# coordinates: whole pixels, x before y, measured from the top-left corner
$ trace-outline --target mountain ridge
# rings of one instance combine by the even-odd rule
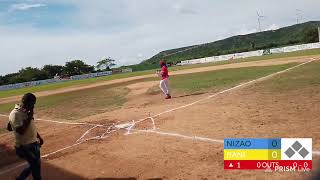
[[[158,66],[159,59],[165,59],[169,63],[175,64],[181,61],[186,60],[208,57],[220,55],[236,53],[249,51],[261,49],[266,49],[285,46],[300,44],[310,43],[319,41],[318,36],[318,32],[317,27],[320,27],[320,21],[310,21],[304,23],[283,27],[276,30],[272,30],[259,32],[243,35],[238,35],[215,41],[201,44],[171,49],[162,51],[150,58],[143,61],[139,64],[130,66],[135,70],[140,70],[149,69]]]

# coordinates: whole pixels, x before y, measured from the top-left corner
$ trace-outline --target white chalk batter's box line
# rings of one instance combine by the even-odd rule
[[[131,122],[119,124],[113,124],[109,126],[103,124],[81,123],[76,123],[64,122],[48,120],[41,119],[37,119],[37,121],[51,122],[54,123],[74,125],[85,125],[94,126],[89,129],[77,140],[75,144],[66,147],[58,150],[54,152],[41,156],[43,157],[47,157],[54,154],[81,144],[86,141],[104,139],[108,137],[106,135],[121,129],[125,129],[127,131],[125,135],[140,133],[152,133],[165,136],[169,136],[176,137],[198,141],[202,141],[212,143],[223,143],[223,140],[213,139],[204,137],[194,136],[189,136],[176,133],[169,132],[165,132],[157,131],[154,118],[155,118],[161,115],[191,106],[198,103],[212,98],[224,93],[259,82],[265,80],[274,76],[291,70],[296,68],[314,61],[319,59],[312,58],[312,59],[308,61],[292,67],[269,75],[253,80],[247,82],[228,89],[222,91],[211,95],[207,97],[188,104],[171,109],[146,118],[141,119],[137,121],[133,120]],[[88,133],[98,127],[107,127],[107,129],[104,133],[99,136],[94,137],[85,139],[84,138]],[[147,120],[151,120],[152,124],[152,129],[146,130],[140,130],[134,128],[137,124]],[[22,164],[14,167],[0,172],[0,175],[11,171],[17,168],[22,166]],[[313,154],[320,155],[320,151],[313,151]],[[8,117],[9,116],[0,114],[2,116]]]

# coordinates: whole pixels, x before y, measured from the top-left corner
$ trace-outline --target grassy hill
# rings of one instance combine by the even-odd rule
[[[158,67],[158,63],[160,59],[164,58],[167,62],[176,63],[180,61],[185,60],[214,56],[233,53],[250,51],[259,49],[263,49],[299,44],[317,42],[318,40],[318,34],[317,29],[320,25],[320,21],[312,21],[304,23],[286,27],[271,31],[267,31],[245,35],[240,35],[217,41],[203,44],[185,47],[163,51],[148,59],[144,61],[139,64],[131,66],[134,70],[144,70],[153,68]]]

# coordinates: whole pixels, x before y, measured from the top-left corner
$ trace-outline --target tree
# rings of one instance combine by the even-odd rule
[[[3,77],[4,85],[8,84],[17,83],[12,79],[16,79],[16,77],[20,74],[18,73],[10,73],[12,74],[8,74],[4,76]]]
[[[319,41],[318,36],[318,31],[316,27],[306,27],[303,31],[304,37],[303,35],[303,39],[304,43],[312,43],[317,42]]]
[[[61,74],[63,70],[63,66],[57,65],[45,65],[42,69],[42,71],[46,73],[49,78],[53,78],[56,74],[60,75]]]
[[[5,84],[5,80],[3,76],[0,76],[0,85],[4,85]]]
[[[18,80],[19,79],[26,81],[32,81],[48,79],[48,77],[46,73],[38,69],[39,68],[25,67],[27,68],[23,68],[18,72],[19,74]]]
[[[85,63],[81,60],[74,60],[66,63],[62,73],[65,75],[73,76],[74,75],[85,74],[90,73],[94,71],[94,67],[89,65]]]
[[[20,83],[30,81],[43,80],[48,78],[47,74],[37,68],[28,67],[26,68],[22,68],[18,73],[14,73],[8,74],[0,78],[0,84],[2,85]]]
[[[115,62],[115,60],[109,57],[109,58],[104,59],[98,62],[97,61],[97,65],[96,68],[102,70],[110,70],[112,66],[113,66],[117,65],[113,62]]]

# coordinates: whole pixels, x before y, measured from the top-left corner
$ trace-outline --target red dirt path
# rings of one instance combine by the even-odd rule
[[[43,173],[44,179],[106,179],[110,178],[131,179],[273,179],[303,179],[309,176],[304,173],[267,173],[263,171],[223,171],[223,144],[204,142],[181,138],[149,133],[143,133],[124,135],[126,131],[121,130],[112,134],[107,139],[90,141],[44,159],[43,164]],[[320,103],[320,88],[307,88],[285,93],[270,93],[264,90],[263,82],[259,82],[258,86],[254,85],[232,91],[221,95],[193,106],[165,114],[155,119],[155,123],[158,131],[171,132],[191,136],[198,136],[221,140],[226,137],[255,137],[259,138],[282,137],[313,137],[313,150],[320,149],[320,123],[319,119]],[[80,121],[94,123],[127,122],[131,120],[151,116],[168,109],[180,106],[208,96],[209,94],[197,95],[171,99],[170,101],[161,99],[162,95],[148,95],[140,87],[150,88],[158,82],[146,82],[129,86],[132,91],[128,96],[129,100],[122,108],[114,111],[88,117]],[[42,155],[72,144],[90,127],[87,126],[55,124],[47,122],[37,122],[39,131],[44,137],[46,143],[43,147]],[[8,164],[16,163],[12,149],[8,149],[4,152],[0,152],[1,158],[6,152],[9,157],[5,161],[6,167],[2,166],[2,170],[8,168]],[[11,133],[0,136],[0,145],[11,147],[13,142]],[[6,174],[0,175],[0,179],[12,179],[22,170],[19,168]],[[140,129],[148,129],[153,126],[149,119],[135,128]],[[102,133],[97,129],[87,137]],[[314,156],[314,168],[319,161],[318,156]],[[270,63],[260,61],[255,65],[265,65]],[[246,64],[253,66],[253,61]],[[271,61],[276,64],[283,62]],[[292,61],[306,61],[301,59]]]

